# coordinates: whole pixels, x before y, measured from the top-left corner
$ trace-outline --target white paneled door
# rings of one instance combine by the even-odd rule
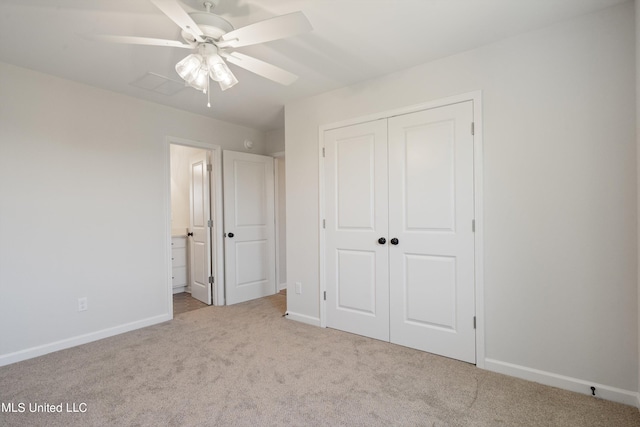
[[[389,236],[391,244],[389,257],[390,273],[390,326],[392,342],[468,362],[475,363],[475,328],[474,240],[472,224],[474,218],[473,137],[471,131],[472,101],[390,118],[388,122],[389,146]]]
[[[325,258],[327,283],[327,326],[346,331],[382,340],[389,340],[388,246],[386,240],[388,226],[387,211],[387,134],[386,121],[376,121],[330,130],[325,133],[325,173],[327,194],[326,199],[326,225],[327,253]]]
[[[225,269],[225,279],[226,301],[229,305],[274,294],[276,293],[275,270],[274,179],[273,157],[230,151],[224,151],[223,156],[224,190]]]
[[[190,225],[189,229],[192,234],[190,240],[190,278],[191,296],[209,305],[212,303],[211,264],[211,229],[209,225],[211,207],[210,200],[210,183],[208,167],[207,151],[202,151],[190,159]]]
[[[469,101],[327,131],[324,136],[325,148],[326,264],[327,326],[470,362],[475,364],[475,328],[474,240],[472,224],[474,218],[473,139],[471,124],[473,120],[473,103]]]

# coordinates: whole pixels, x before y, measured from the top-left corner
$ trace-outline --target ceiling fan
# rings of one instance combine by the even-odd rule
[[[284,85],[289,85],[297,79],[296,75],[269,63],[232,50],[236,48],[294,36],[312,30],[312,26],[302,11],[278,16],[236,29],[224,18],[211,12],[220,0],[204,0],[205,11],[188,13],[177,0],[149,0],[182,29],[181,35],[184,42],[172,40],[130,36],[100,35],[90,35],[93,39],[119,43],[173,47],[191,49],[195,51],[177,63],[175,69],[186,84],[207,94],[210,100],[210,80],[217,82],[223,91],[239,83],[226,63],[227,62]]]

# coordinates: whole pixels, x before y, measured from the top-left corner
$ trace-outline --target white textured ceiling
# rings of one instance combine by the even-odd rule
[[[292,38],[237,49],[297,74],[301,77],[293,85],[285,87],[230,65],[240,83],[225,92],[213,88],[211,109],[206,107],[206,96],[189,87],[169,96],[132,86],[132,82],[149,72],[179,80],[174,68],[176,62],[188,54],[188,50],[165,47],[124,45],[92,41],[81,36],[85,34],[130,35],[180,40],[180,29],[147,0],[0,0],[0,61],[9,63],[158,103],[262,130],[283,127],[283,105],[289,100],[308,96],[369,79],[474,48],[497,40],[621,3],[626,0],[222,0],[214,11],[229,21],[237,28],[278,15],[300,10],[305,13],[314,28],[313,32]],[[201,9],[202,0],[184,0],[188,10]]]

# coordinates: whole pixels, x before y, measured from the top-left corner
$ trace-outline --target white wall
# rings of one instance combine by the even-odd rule
[[[265,132],[265,152],[269,154],[279,153],[285,151],[285,128],[280,128]]]
[[[636,402],[638,386],[637,190],[635,132],[634,17],[632,2],[374,80],[291,103],[285,107],[287,170],[287,281],[302,282],[303,294],[287,293],[288,311],[314,324],[320,313],[318,274],[318,126],[477,90],[483,91],[484,184],[485,326],[486,367],[563,386],[587,392],[589,384],[597,385],[602,397]]]
[[[75,344],[170,318],[168,237],[169,177],[167,135],[215,144],[243,152],[243,141],[250,138],[255,144],[254,152],[264,152],[264,136],[262,132],[131,98],[5,64],[0,63],[0,246],[0,365]],[[88,297],[88,311],[77,312],[78,297]]]

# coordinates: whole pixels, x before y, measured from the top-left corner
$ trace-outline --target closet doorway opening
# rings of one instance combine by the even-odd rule
[[[437,354],[475,364],[483,358],[482,204],[482,161],[480,92],[474,92],[349,121],[320,127],[320,191],[321,325]]]
[[[210,305],[224,305],[224,266],[222,232],[222,200],[221,150],[218,146],[173,138],[168,138],[169,175],[170,187],[170,251],[171,255],[170,288],[170,299],[173,305],[173,313],[188,311]]]

